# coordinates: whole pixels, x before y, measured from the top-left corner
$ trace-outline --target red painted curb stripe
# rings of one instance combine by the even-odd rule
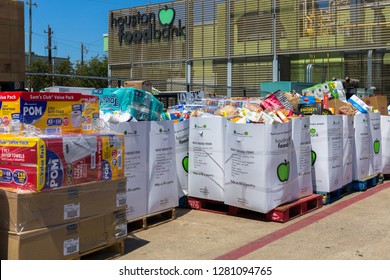
[[[266,235],[243,246],[236,249],[214,259],[217,260],[236,260],[253,252],[271,243],[288,235],[312,224],[355,203],[373,195],[385,189],[390,188],[390,182],[369,189],[368,190],[346,200],[333,205],[325,205],[326,209],[321,211],[318,213],[310,216],[286,227]]]

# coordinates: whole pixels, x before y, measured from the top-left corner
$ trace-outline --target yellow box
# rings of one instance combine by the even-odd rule
[[[102,134],[100,135],[102,146],[102,180],[109,180],[116,179],[124,177],[124,135],[120,134]]]
[[[90,95],[84,94],[82,96],[82,129],[83,133],[89,133],[96,132],[99,128],[99,97],[94,95]]]
[[[61,93],[39,92],[2,92],[0,95],[0,133],[19,135],[22,130],[26,130],[31,125],[40,130],[44,134],[57,134],[78,133],[82,132],[81,126],[82,118],[82,101],[80,93]]]

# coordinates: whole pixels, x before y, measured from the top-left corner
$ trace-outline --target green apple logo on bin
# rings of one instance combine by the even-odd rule
[[[281,182],[285,182],[288,181],[289,178],[290,164],[285,158],[285,161],[282,163],[278,165],[277,170],[277,174],[278,178]]]
[[[377,139],[376,139],[373,144],[374,153],[377,154],[379,153],[380,149],[380,141]]]
[[[189,162],[188,155],[184,157],[182,161],[182,164],[183,168],[186,172],[187,174],[188,172],[188,166]]]
[[[316,160],[317,157],[316,152],[315,153],[312,149],[311,152],[311,166],[313,166],[315,164]]]
[[[175,16],[175,10],[172,8],[168,8],[166,5],[165,8],[159,10],[159,20],[162,26],[163,25],[171,25],[174,20]]]

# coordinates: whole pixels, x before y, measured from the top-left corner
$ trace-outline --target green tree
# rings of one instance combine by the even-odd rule
[[[31,86],[32,90],[37,91],[38,91],[46,87],[51,86],[52,82],[52,78],[46,75],[30,75]],[[52,69],[48,62],[40,60],[36,60],[31,63],[31,65],[30,72],[39,73],[50,73]]]
[[[75,72],[78,75],[84,76],[101,77],[107,78],[108,74],[108,60],[107,56],[100,57],[96,56],[93,57],[82,65],[79,62],[76,67]],[[107,79],[98,79],[76,78],[75,81],[75,86],[82,87],[87,87],[100,88],[107,87]]]
[[[74,68],[69,58],[68,60],[64,60],[58,65],[56,65],[55,69],[55,73],[58,74],[74,75]],[[74,79],[70,77],[57,76],[55,77],[54,78],[54,83],[55,85],[66,86],[73,86],[74,84]]]

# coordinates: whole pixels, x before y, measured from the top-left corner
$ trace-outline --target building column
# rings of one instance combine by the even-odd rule
[[[191,89],[190,90],[191,78],[191,61],[187,60],[186,65],[187,66],[186,69],[186,90],[188,93]]]
[[[227,65],[227,97],[231,97],[232,95],[232,59],[230,58],[228,58]]]

